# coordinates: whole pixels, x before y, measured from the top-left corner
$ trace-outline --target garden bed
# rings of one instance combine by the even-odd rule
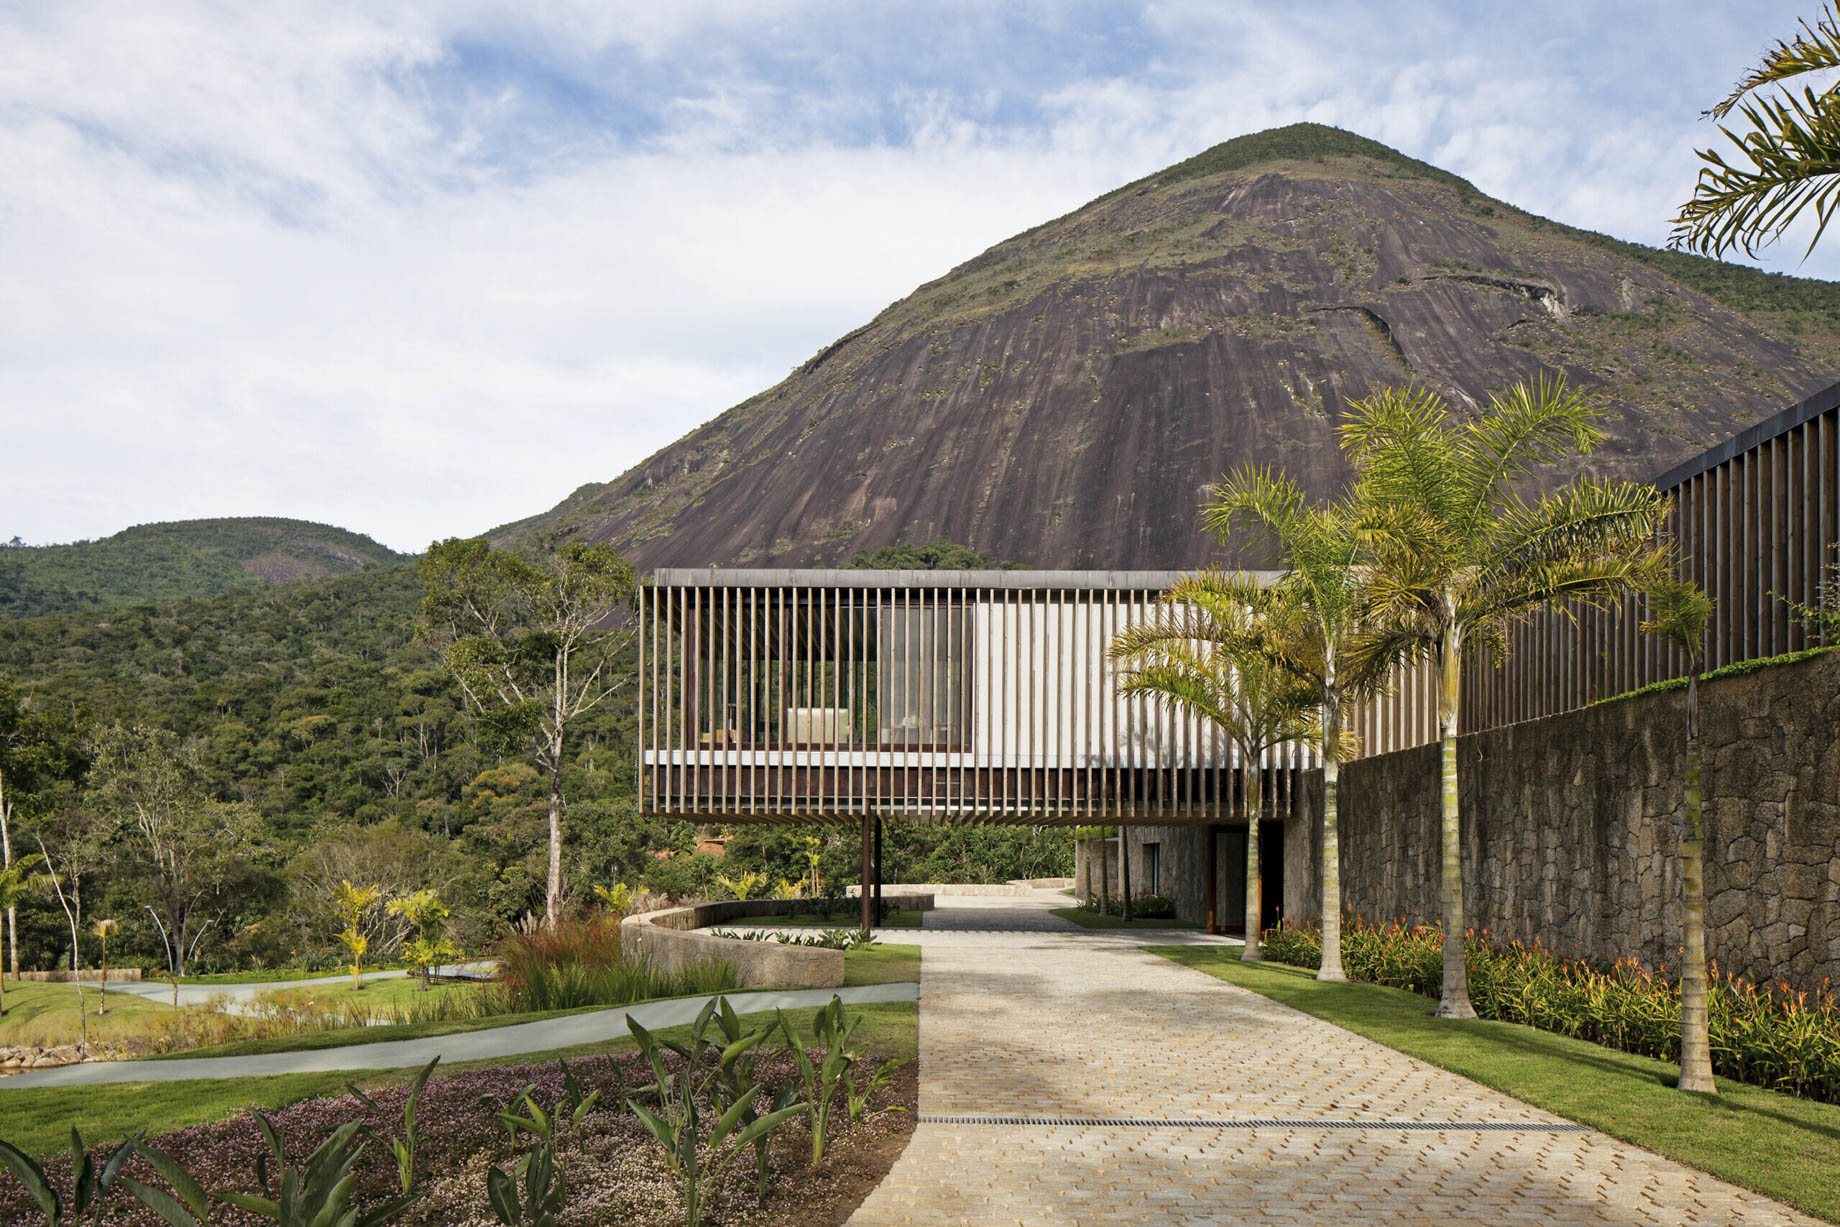
[[[892,1166],[913,1128],[918,1086],[916,1067],[910,1063],[871,1098],[872,1114],[832,1135],[823,1165],[809,1171],[810,1141],[801,1116],[773,1135],[771,1149],[774,1171],[764,1203],[755,1197],[751,1162],[746,1157],[730,1165],[716,1181],[710,1219],[715,1222],[770,1227],[843,1223]],[[486,1198],[485,1176],[491,1166],[506,1167],[517,1158],[489,1096],[508,1106],[531,1083],[541,1102],[553,1102],[563,1087],[562,1069],[555,1061],[484,1066],[436,1077],[424,1091],[418,1114],[422,1136],[417,1165],[424,1194],[401,1223],[421,1227],[452,1224],[485,1227],[493,1222]],[[643,1057],[630,1051],[571,1060],[570,1069],[585,1091],[600,1090],[602,1099],[561,1153],[572,1198],[559,1223],[669,1227],[682,1221],[679,1194],[659,1147],[622,1102],[631,1089],[651,1081]],[[247,1116],[183,1129],[151,1139],[214,1191],[257,1192],[253,1165],[264,1144],[255,1120]],[[370,1092],[370,1105],[349,1094],[306,1099],[268,1114],[294,1153],[303,1154],[344,1120],[364,1119],[386,1137],[399,1132],[406,1087],[401,1082]],[[386,1145],[369,1146],[356,1169],[364,1205],[380,1201],[394,1193],[397,1168]],[[32,1208],[19,1183],[0,1174],[0,1222],[30,1222]],[[118,1190],[101,1222],[157,1225],[161,1220]],[[763,1062],[764,1082],[796,1078],[791,1058],[781,1052]],[[55,1182],[68,1183],[69,1155],[53,1154],[44,1164]],[[223,1205],[211,1220],[226,1225],[260,1221]],[[159,1185],[145,1159],[132,1159],[124,1174]]]

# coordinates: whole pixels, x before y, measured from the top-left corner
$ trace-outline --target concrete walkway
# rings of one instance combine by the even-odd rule
[[[1050,932],[1029,927],[1053,900],[947,900],[916,938],[926,947],[920,1021],[920,1124],[894,1169],[850,1221],[863,1227],[893,1224],[1279,1223],[1286,1224],[1808,1224],[1815,1222],[1766,1199],[1557,1117],[1258,996],[1134,948],[1166,939],[1139,931]],[[1168,935],[1179,942],[1215,940],[1188,931]],[[974,907],[992,927],[978,932]]]
[[[21,1073],[0,1079],[0,1106],[7,1091],[32,1088],[261,1076],[298,1073],[415,1068],[438,1056],[448,1063],[504,1058],[629,1037],[628,1016],[653,1029],[691,1023],[708,998],[694,997],[651,1002],[457,1034],[308,1051],[210,1058],[96,1062]],[[749,1013],[824,1005],[835,994],[849,1004],[916,1001],[918,987],[910,982],[834,989],[729,993],[738,1012]]]

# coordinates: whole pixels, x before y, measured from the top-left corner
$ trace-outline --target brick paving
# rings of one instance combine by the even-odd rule
[[[945,900],[916,937],[927,948],[922,985],[920,1123],[902,1158],[850,1221],[868,1227],[890,1224],[1272,1223],[1309,1224],[1816,1224],[1783,1206],[1594,1131],[1570,1129],[1557,1117],[1258,996],[1137,950],[1144,933],[1045,931],[1036,926],[1056,900]],[[929,1116],[1279,1120],[1277,1125],[1193,1128],[1074,1124],[936,1123]],[[1421,1128],[1429,1122],[1517,1126],[1509,1131]]]

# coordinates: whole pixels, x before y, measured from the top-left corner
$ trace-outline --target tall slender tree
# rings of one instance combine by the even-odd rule
[[[118,919],[105,917],[92,922],[91,931],[99,940],[101,949],[98,1016],[106,1015],[106,988],[108,969],[108,939],[119,931],[120,923]]]
[[[1195,715],[1219,728],[1235,747],[1242,773],[1248,830],[1243,961],[1259,961],[1262,908],[1259,820],[1263,812],[1262,770],[1267,751],[1289,742],[1315,742],[1320,734],[1315,693],[1267,653],[1262,642],[1263,627],[1271,621],[1294,616],[1277,608],[1284,596],[1249,576],[1211,571],[1188,577],[1169,587],[1150,619],[1125,628],[1113,639],[1109,655],[1123,669],[1122,693],[1148,696],[1178,713]]]
[[[43,892],[48,879],[37,870],[43,859],[39,854],[29,854],[17,858],[0,870],[0,904],[10,912],[19,904]],[[5,977],[0,975],[0,1018],[5,1015]]]
[[[1434,668],[1441,751],[1441,895],[1444,953],[1439,1018],[1474,1018],[1467,985],[1457,742],[1464,654],[1473,647],[1504,655],[1510,627],[1539,607],[1597,603],[1645,588],[1663,575],[1664,557],[1652,543],[1664,503],[1651,487],[1578,479],[1542,497],[1528,498],[1523,488],[1531,474],[1571,455],[1587,453],[1600,441],[1594,403],[1559,379],[1543,377],[1493,395],[1477,416],[1454,417],[1432,391],[1392,389],[1357,402],[1342,432],[1343,448],[1353,464],[1375,627],[1363,650],[1386,660],[1427,654]]]
[[[510,551],[492,549],[484,540],[450,540],[432,545],[419,564],[424,593],[421,632],[435,643],[469,703],[503,744],[523,746],[548,778],[548,845],[545,921],[553,929],[561,907],[563,770],[571,725],[633,680],[616,658],[631,641],[631,630],[619,626],[616,615],[636,593],[636,572],[608,545],[569,544],[538,563]]]
[[[14,858],[13,844],[19,816],[31,812],[28,803],[49,785],[73,781],[80,777],[87,764],[75,731],[35,709],[10,679],[0,678],[0,869],[12,865]],[[8,967],[15,981],[20,976],[16,906],[6,907]]]
[[[1715,607],[1711,598],[1694,584],[1669,579],[1655,585],[1650,592],[1651,618],[1642,628],[1681,651],[1686,664],[1683,824],[1679,852],[1682,905],[1683,958],[1680,989],[1681,1028],[1680,1089],[1717,1094],[1711,1061],[1708,1016],[1708,961],[1705,922],[1702,762],[1699,740],[1699,681],[1704,662],[1706,631]]]
[[[1390,661],[1358,650],[1366,630],[1368,602],[1355,509],[1345,501],[1310,506],[1297,483],[1266,468],[1248,467],[1232,473],[1209,489],[1203,508],[1203,524],[1224,547],[1236,533],[1264,536],[1275,548],[1283,598],[1269,603],[1261,644],[1314,694],[1320,712],[1323,797],[1321,816],[1322,959],[1317,979],[1328,982],[1346,979],[1341,957],[1341,894],[1339,870],[1339,769],[1357,749],[1348,722],[1354,701],[1379,689]]]

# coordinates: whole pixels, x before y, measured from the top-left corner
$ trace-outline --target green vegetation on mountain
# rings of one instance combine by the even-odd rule
[[[97,540],[46,546],[0,545],[0,617],[27,617],[41,614],[161,604],[210,596],[224,591],[313,578],[326,578],[401,563],[405,558],[366,536],[327,525],[280,518],[244,517],[146,524]]]
[[[1582,239],[1624,258],[1646,265],[1743,314],[1762,313],[1788,321],[1815,319],[1840,325],[1840,282],[1781,274],[1678,250],[1651,247],[1539,217],[1485,196],[1469,181],[1358,134],[1318,124],[1299,123],[1235,138],[1098,198],[1102,201],[1150,186],[1162,186],[1278,162],[1323,162],[1335,158],[1363,158],[1379,164],[1395,175],[1425,179],[1451,188],[1469,197],[1468,206],[1487,215],[1502,213],[1532,226]]]

